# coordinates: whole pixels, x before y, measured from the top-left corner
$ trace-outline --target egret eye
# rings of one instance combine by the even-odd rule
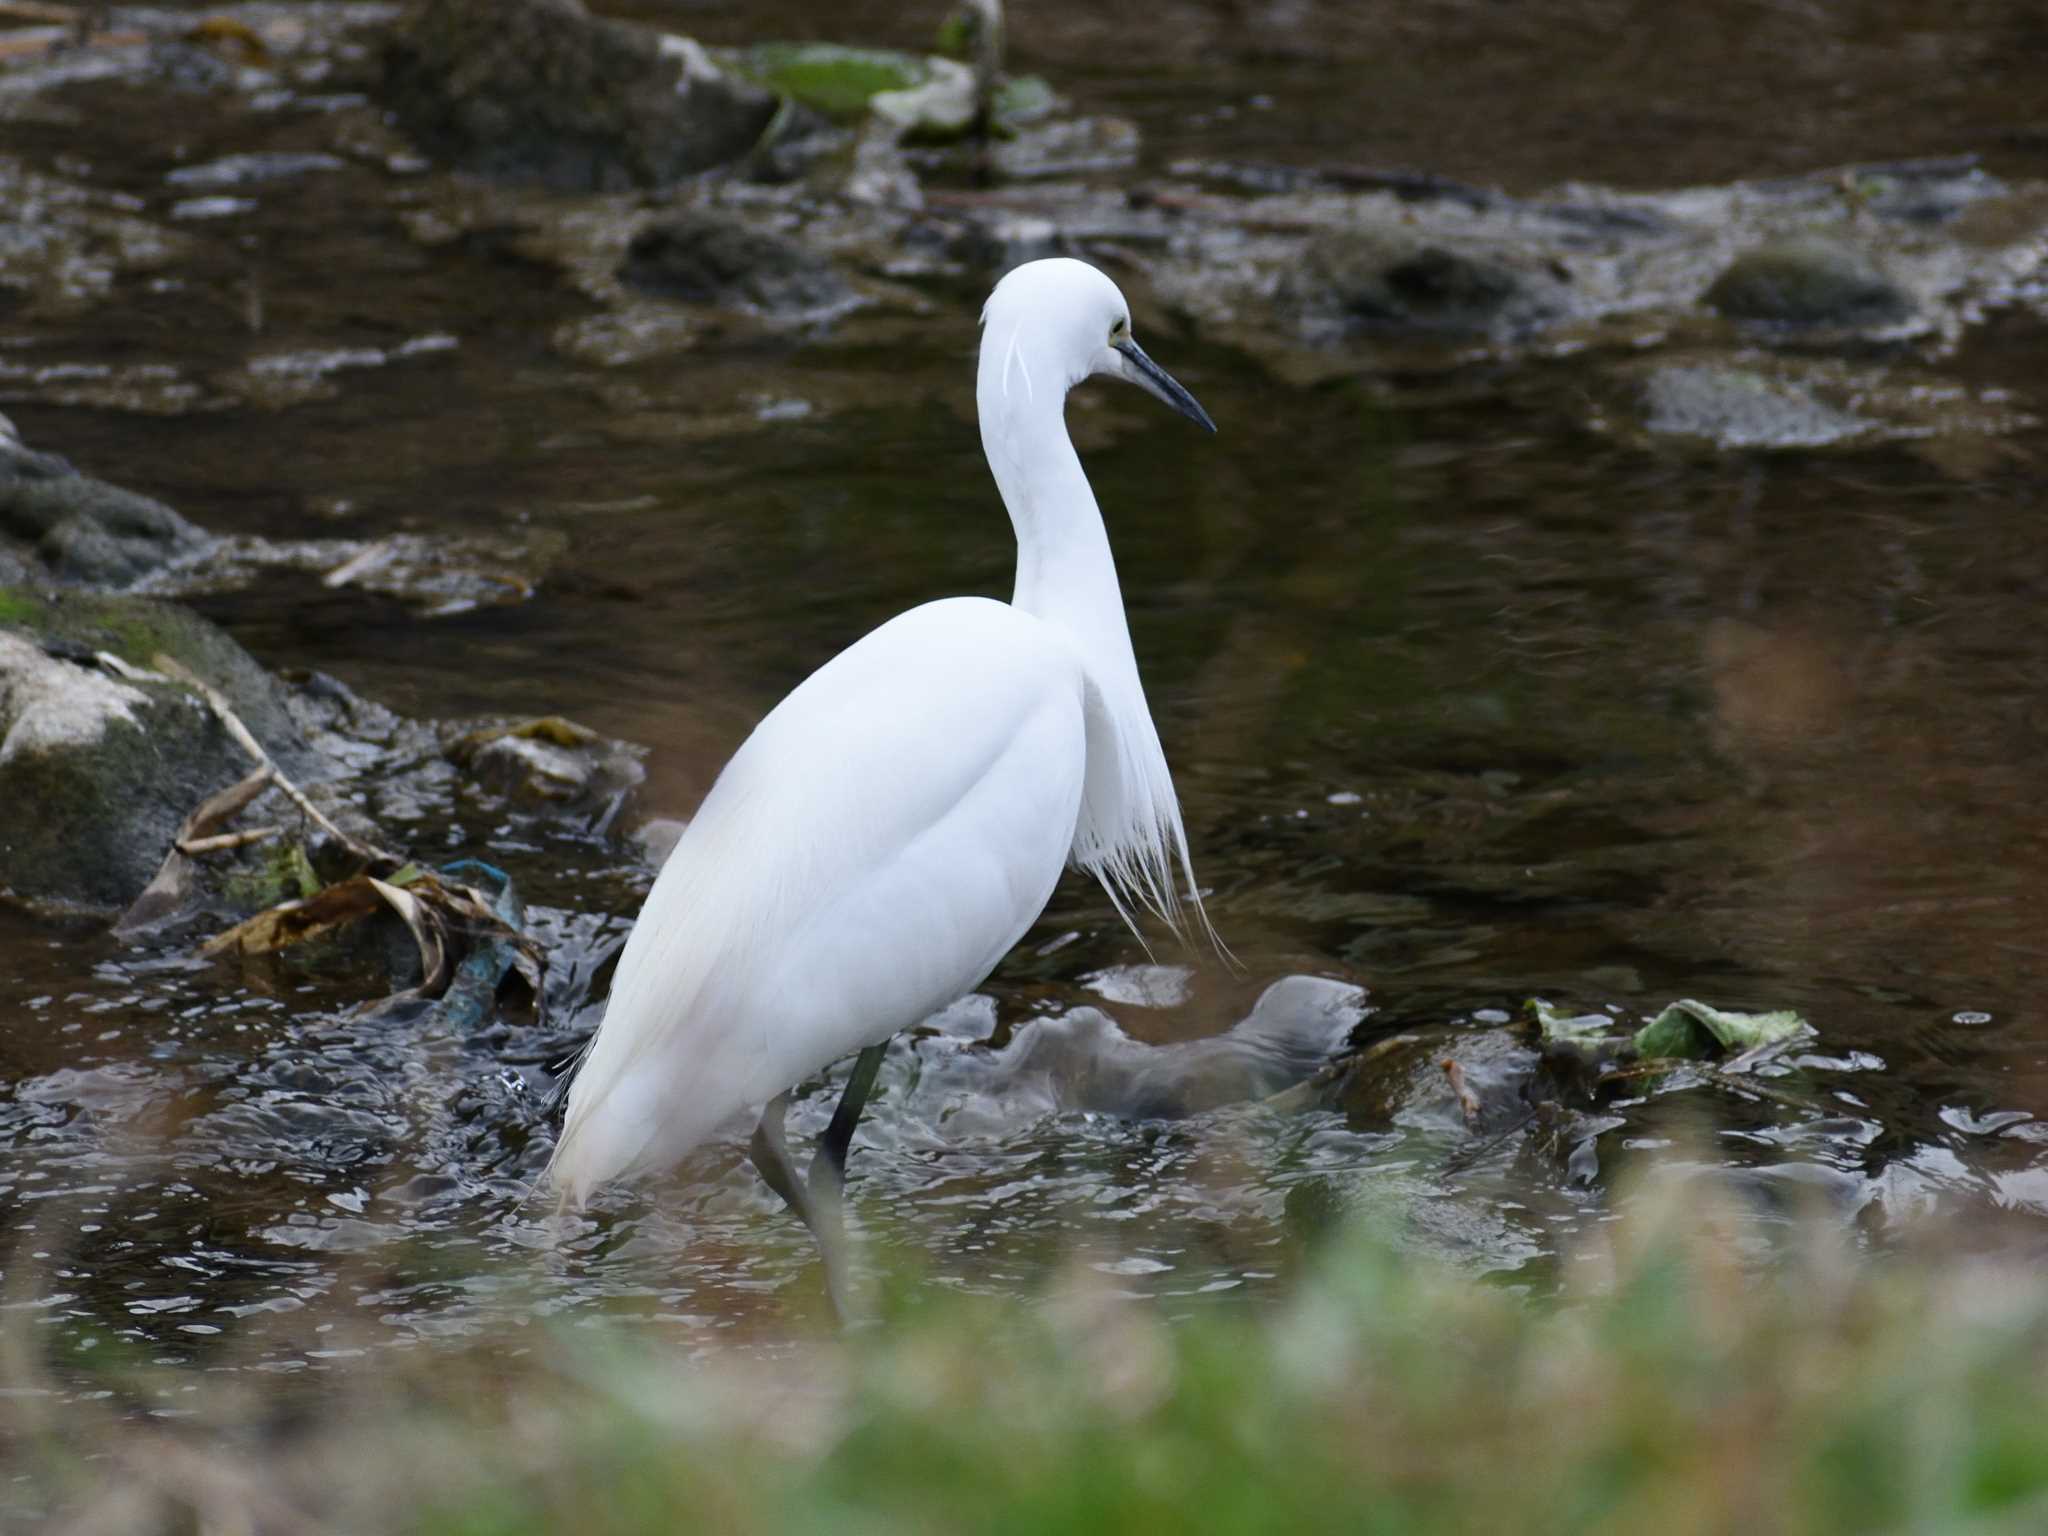
[[[1128,319],[1120,317],[1113,323],[1109,333],[1109,340],[1112,345],[1126,335],[1129,329]]]

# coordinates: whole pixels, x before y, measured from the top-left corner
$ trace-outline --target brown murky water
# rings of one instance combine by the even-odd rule
[[[1098,1004],[1146,1042],[1204,1037],[1245,1018],[1266,982],[1304,973],[1366,984],[1381,1025],[1480,1021],[1533,995],[1652,1008],[1676,996],[1803,1011],[1819,1033],[1796,1075],[1824,1112],[1800,1116],[1680,1095],[1644,1107],[1607,1169],[1681,1140],[1763,1192],[1819,1188],[1846,1210],[1891,1215],[1933,1200],[2048,1213],[2048,625],[2048,431],[2036,425],[1963,457],[1935,443],[1768,454],[1641,444],[1590,427],[1599,359],[1490,360],[1292,388],[1149,310],[1142,270],[1123,266],[1149,345],[1223,425],[1206,441],[1134,394],[1089,389],[1069,409],[1117,549],[1136,640],[1214,911],[1246,974],[1155,972],[1097,894],[1071,880],[977,1008],[895,1056],[854,1170],[862,1219],[948,1284],[1017,1287],[1072,1250],[1156,1293],[1276,1284],[1288,1266],[1287,1191],[1337,1174],[1434,1249],[1534,1278],[1608,1198],[1514,1152],[1455,1163],[1461,1128],[1423,1116],[1378,1129],[1240,1113],[1169,1122],[975,1102],[999,1078],[961,1039]],[[251,208],[197,223],[192,258],[69,319],[0,324],[8,355],[54,365],[172,363],[196,379],[265,356],[377,352],[298,403],[169,414],[69,403],[47,382],[0,390],[24,437],[225,532],[282,536],[531,531],[561,546],[531,601],[434,618],[289,573],[198,604],[272,665],[318,667],[398,709],[429,716],[560,711],[653,748],[647,809],[684,814],[758,714],[811,667],[891,612],[940,592],[1005,592],[1012,548],[971,424],[973,319],[985,279],[932,287],[925,317],[768,337],[738,330],[693,352],[614,370],[567,361],[547,336],[587,303],[488,237],[428,250],[405,235],[406,184],[353,164],[245,190]],[[411,1341],[503,1316],[599,1305],[705,1328],[777,1317],[783,1291],[815,1292],[807,1245],[725,1147],[546,1266],[503,1266],[546,1236],[518,1199],[540,1156],[533,1092],[547,1039],[422,1040],[167,954],[0,915],[0,1200],[8,1241],[48,1270],[43,1316],[163,1352],[316,1369],[336,1306]],[[2028,6],[1694,6],[1680,25],[1650,5],[1357,7],[1019,6],[1016,48],[1086,106],[1136,118],[1153,169],[1180,155],[1413,165],[1523,190],[1576,176],[1641,187],[1967,149],[2004,176],[2048,175],[2044,24]],[[71,89],[68,120],[8,122],[7,149],[175,218],[174,168],[235,152],[323,147],[321,104],[290,100],[258,115],[207,97],[115,82]],[[517,877],[555,947],[568,1036],[646,877],[614,847],[536,835],[457,795],[407,835],[490,857]],[[1972,330],[1943,371],[2041,409],[2048,327],[2017,310]],[[714,42],[818,30],[808,6],[638,8]],[[919,42],[895,6],[833,7],[837,35]]]

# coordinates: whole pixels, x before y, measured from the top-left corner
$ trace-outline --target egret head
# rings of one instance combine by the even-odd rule
[[[1056,375],[1060,395],[1092,375],[1115,377],[1133,383],[1213,433],[1216,425],[1192,395],[1146,354],[1133,337],[1129,307],[1115,283],[1091,264],[1071,258],[1057,257],[1028,262],[1013,269],[1000,280],[983,310],[985,369],[993,348],[1006,395],[1015,371],[1023,389],[1035,388],[1029,375],[1048,365]]]

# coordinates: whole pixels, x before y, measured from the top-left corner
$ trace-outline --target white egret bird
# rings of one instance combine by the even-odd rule
[[[972,991],[1035,921],[1069,862],[1099,879],[1127,921],[1135,907],[1205,927],[1173,783],[1143,694],[1105,525],[1063,422],[1068,389],[1094,375],[1127,379],[1213,432],[1207,412],[1134,341],[1127,304],[1112,280],[1085,262],[1057,257],[1020,266],[1001,279],[984,309],[976,394],[983,447],[1019,542],[1013,601],[958,597],[926,603],[888,621],[817,670],[767,715],[729,761],[662,868],[619,961],[606,1013],[572,1084],[549,1176],[564,1202],[578,1207],[600,1183],[668,1168],[742,1110],[765,1103],[749,1149],[754,1165],[818,1238],[835,1303],[845,1310],[841,1191],[848,1145],[890,1036]],[[859,1058],[804,1181],[792,1166],[783,1129],[790,1087],[855,1050]]]

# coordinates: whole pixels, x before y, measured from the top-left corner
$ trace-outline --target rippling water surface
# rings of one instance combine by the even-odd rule
[[[1368,1204],[1420,1247],[1539,1286],[1624,1172],[1673,1147],[1777,1206],[1817,1197],[1871,1228],[1929,1205],[2048,1213],[2048,790],[2046,434],[2033,426],[1967,458],[1912,441],[1852,452],[1741,453],[1628,441],[1590,426],[1597,359],[1465,360],[1294,389],[1150,312],[1137,277],[1140,331],[1223,426],[1205,440],[1134,392],[1092,387],[1069,410],[1117,549],[1139,655],[1237,973],[1164,949],[1152,959],[1075,880],[979,997],[897,1043],[853,1159],[853,1196],[873,1256],[947,1285],[1013,1291],[1073,1261],[1163,1297],[1283,1284],[1316,1191]],[[644,812],[684,815],[754,719],[810,668],[894,610],[945,591],[1005,592],[1013,547],[972,427],[971,363],[981,280],[934,288],[921,319],[726,342],[621,370],[572,363],[546,340],[584,301],[484,238],[428,251],[405,237],[386,178],[355,164],[257,189],[170,289],[126,293],[28,337],[43,359],[243,367],[251,354],[339,359],[301,402],[166,415],[7,397],[23,436],[224,531],[282,537],[531,531],[560,549],[529,602],[434,617],[286,572],[199,604],[270,664],[320,668],[420,716],[562,713],[653,748]],[[348,986],[241,970],[0,914],[0,1204],[7,1243],[40,1289],[14,1298],[87,1347],[301,1372],[340,1352],[597,1309],[705,1333],[766,1328],[821,1297],[809,1243],[725,1141],[668,1182],[557,1232],[526,1192],[545,1155],[546,1064],[589,1028],[647,873],[629,851],[450,786],[392,832],[511,871],[552,954],[552,1009],[464,1037],[356,1015]],[[2041,174],[2042,141],[1987,126],[2039,120],[2019,96],[1910,93],[1884,143],[1871,112],[1803,106],[1771,144],[1692,133],[1682,81],[1662,96],[1681,123],[1626,139],[1559,106],[1567,43],[1537,35],[1508,93],[1542,132],[1464,125],[1435,139],[1336,65],[1236,45],[1147,55],[1145,22],[1076,13],[1036,50],[1084,103],[1137,116],[1153,152],[1417,161],[1522,186],[1581,173],[1644,186],[1938,149],[1985,149],[2005,175]],[[1637,1106],[1592,1180],[1519,1138],[1475,1139],[1442,1092],[1413,1091],[1388,1118],[1274,1114],[1247,1101],[1306,1075],[1344,1039],[1423,1028],[1482,1066],[1529,995],[1650,1010],[1675,997],[1804,1012],[1818,1034],[1778,1081],[1805,1109],[1691,1091]],[[114,86],[142,110],[18,128],[19,153],[77,165],[165,220],[190,192],[173,167],[290,140],[291,109],[258,121],[185,97],[166,139],[159,95]],[[1948,373],[2038,405],[2048,334],[2018,313],[1972,331]],[[1201,1060],[1152,1056],[1238,1029],[1232,1091],[1204,1096]],[[1845,45],[1833,77],[1884,90],[1894,65]],[[1933,53],[1976,58],[1984,19],[1960,13]],[[1098,32],[1114,41],[1115,73],[1072,57]],[[823,1125],[829,1081],[802,1098],[798,1129]],[[267,319],[253,342],[241,319],[256,289]]]

